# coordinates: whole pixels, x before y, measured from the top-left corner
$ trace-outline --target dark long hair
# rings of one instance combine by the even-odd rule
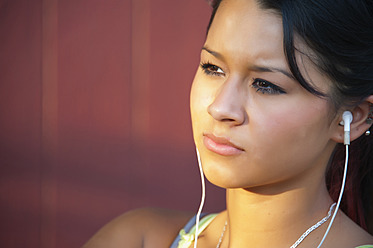
[[[332,103],[336,111],[343,106],[354,106],[373,94],[373,0],[256,0],[261,8],[274,10],[282,16],[283,26],[283,35],[284,51],[290,70],[301,86],[311,93],[321,97],[327,97]],[[344,196],[340,207],[349,217],[373,235],[373,137],[364,135],[351,143],[349,168]],[[294,39],[295,35],[304,41],[316,54],[317,58],[310,58],[317,66],[321,72],[325,73],[333,82],[331,93],[327,95],[319,91],[304,79],[297,65],[295,54],[297,49],[294,45]],[[338,144],[335,149],[333,157],[327,171],[326,180],[329,192],[333,200],[337,200],[342,180],[345,154],[343,144]],[[213,9],[208,28],[209,29],[221,2],[226,0],[213,0],[209,2]]]

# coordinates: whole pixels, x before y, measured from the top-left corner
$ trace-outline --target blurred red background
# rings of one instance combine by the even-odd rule
[[[149,206],[194,211],[198,208],[201,188],[194,148],[189,113],[189,91],[194,74],[199,62],[199,56],[211,10],[204,0],[24,0],[0,0],[0,235],[0,247],[31,247],[52,248],[79,247],[102,226],[117,215],[134,208]],[[224,208],[224,191],[208,184],[207,200],[205,211],[218,211]]]

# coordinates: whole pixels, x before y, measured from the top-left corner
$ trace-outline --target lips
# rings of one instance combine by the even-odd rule
[[[237,155],[243,152],[244,150],[230,141],[226,138],[222,137],[216,137],[215,135],[211,134],[204,134],[203,137],[203,142],[207,149],[215,153],[225,156],[232,156]]]

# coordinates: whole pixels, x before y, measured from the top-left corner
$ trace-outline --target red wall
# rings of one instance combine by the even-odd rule
[[[156,0],[0,0],[0,247],[31,247],[52,248],[79,247],[105,223],[114,217],[130,209],[149,206],[195,211],[199,206],[200,184],[192,137],[189,109],[189,91],[194,74],[199,62],[199,53],[203,42],[210,9],[204,0]],[[205,211],[216,211],[224,208],[224,191],[209,185]]]

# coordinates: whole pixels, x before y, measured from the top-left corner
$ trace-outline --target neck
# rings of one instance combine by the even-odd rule
[[[249,189],[227,189],[227,215],[229,230],[229,247],[290,247],[299,237],[307,229],[325,216],[332,202],[327,191],[324,181],[317,183],[299,185],[290,189],[289,186],[281,184]],[[320,231],[325,230],[325,228],[320,228]]]

